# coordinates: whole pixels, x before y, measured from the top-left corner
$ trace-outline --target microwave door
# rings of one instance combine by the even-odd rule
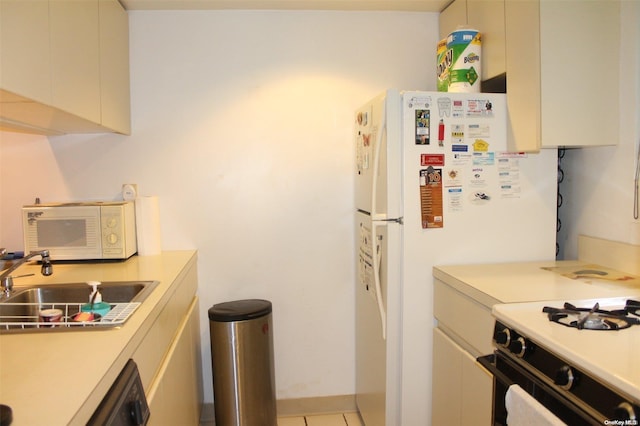
[[[24,227],[25,247],[26,251],[41,250],[50,250],[52,260],[99,259],[102,253],[102,239],[100,233],[100,211],[94,207],[76,206],[70,208],[49,208],[45,207],[24,211]]]

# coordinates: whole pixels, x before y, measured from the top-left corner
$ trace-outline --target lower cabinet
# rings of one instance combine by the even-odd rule
[[[476,361],[477,356],[490,354],[493,350],[492,343],[493,325],[494,321],[489,307],[440,280],[436,279],[434,283],[434,312],[437,322],[433,335],[433,372],[432,425],[491,425],[492,409],[493,377],[483,366]]]
[[[198,426],[200,418],[200,381],[198,380],[200,367],[199,352],[199,331],[198,298],[195,297],[165,357],[148,395],[151,414],[148,425],[189,425]]]
[[[486,370],[468,353],[440,330],[436,328],[434,332],[433,397],[433,404],[432,425],[490,425],[492,418],[492,396],[493,380],[491,374]]]
[[[140,343],[133,356],[138,366],[142,382],[150,409],[149,425],[165,425],[198,426],[203,398],[200,347],[199,300],[196,294],[197,288],[197,270],[195,265],[185,271],[173,288],[171,296]]]

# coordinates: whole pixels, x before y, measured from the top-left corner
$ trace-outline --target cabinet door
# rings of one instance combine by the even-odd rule
[[[506,42],[505,46],[507,81],[508,129],[508,142],[510,151],[539,151],[541,144],[541,86],[540,63],[540,9],[538,1],[527,1],[505,0],[505,26]],[[573,4],[577,2],[567,2]]]
[[[501,0],[467,0],[467,22],[470,27],[479,31],[482,35],[482,45],[481,64],[482,62],[481,80],[486,80],[506,72],[505,51],[505,3]]]
[[[51,78],[48,71],[50,67],[49,54],[49,5],[48,0],[1,0],[0,5],[0,89],[34,100],[45,103],[51,103]],[[1,100],[7,100],[3,95]]]
[[[100,0],[100,71],[101,83],[100,87],[101,105],[101,124],[120,133],[130,134],[130,97],[128,15],[117,0]]]
[[[620,3],[614,0],[593,0],[589,1],[540,1],[541,85],[542,147],[572,146],[615,145],[619,139],[620,21]],[[638,76],[628,77],[636,80]]]
[[[51,60],[52,94],[53,106],[65,111],[96,123],[101,122],[100,101],[99,21],[99,11],[98,0],[70,0],[64,1],[54,0],[49,3],[50,11]]]
[[[462,356],[462,369],[461,410],[461,425],[490,425],[492,420],[493,395],[493,376],[483,367],[468,353],[464,352]]]
[[[462,396],[461,392],[462,384],[462,371],[461,367],[462,359],[462,353],[457,345],[442,332],[439,328],[435,328],[433,335],[433,372],[432,425],[461,425]]]
[[[620,25],[620,3],[616,0],[571,1],[505,0],[505,13],[507,96],[509,119],[509,144],[512,151],[537,151],[542,148],[614,145],[618,143],[619,135]]]
[[[437,327],[433,333],[434,343],[432,417],[432,425],[455,425],[464,426],[469,425],[490,426],[492,418],[492,403],[493,381],[492,377],[473,357]]]
[[[157,387],[149,399],[150,412],[149,425],[190,425],[197,426],[199,422],[201,401],[199,348],[197,343],[199,339],[199,331],[198,298],[195,296],[179,328],[175,338],[167,353],[156,378]]]
[[[456,0],[440,13],[439,20],[439,33],[440,39],[446,38],[452,31],[456,30],[458,26],[467,25],[467,0]]]

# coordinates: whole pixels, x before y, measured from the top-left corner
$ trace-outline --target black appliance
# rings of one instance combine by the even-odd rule
[[[89,426],[131,426],[146,425],[150,415],[150,412],[142,384],[137,366],[134,361],[130,359],[111,387],[87,424]]]
[[[496,348],[493,354],[478,358],[479,362],[494,375],[493,403],[493,426],[506,425],[507,415],[505,400],[508,388],[512,385],[518,385],[542,405],[562,421],[571,426],[590,425],[640,425],[640,406],[627,396],[603,382],[579,365],[575,365],[522,333],[496,320],[494,327],[493,343]],[[548,315],[550,321],[558,322],[560,326],[574,327],[587,338],[589,333],[614,332],[625,333],[624,329],[640,323],[635,315],[639,312],[640,304],[629,300],[625,309],[614,311],[602,311],[597,304],[591,309],[577,308],[567,303],[562,308],[544,307],[542,314]]]

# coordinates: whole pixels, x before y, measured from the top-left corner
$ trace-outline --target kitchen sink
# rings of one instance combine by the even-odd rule
[[[15,288],[12,295],[0,301],[0,333],[20,331],[47,331],[56,330],[91,329],[96,326],[117,326],[123,324],[129,316],[151,293],[159,281],[118,281],[114,282],[102,282],[99,287],[103,302],[109,303],[113,309],[104,317],[88,322],[78,322],[73,320],[74,316],[79,313],[82,305],[88,303],[92,288],[86,283],[76,283],[54,284]],[[59,309],[63,311],[62,322],[53,324],[43,324],[39,313],[44,309]]]
[[[15,289],[13,294],[1,302],[14,303],[87,303],[93,288],[85,283],[74,283],[72,284],[53,284],[41,286],[27,287],[20,289]],[[141,302],[146,298],[157,284],[155,281],[132,281],[130,282],[104,282],[100,284],[98,288],[102,296],[103,301],[110,303],[125,303],[138,301]]]

